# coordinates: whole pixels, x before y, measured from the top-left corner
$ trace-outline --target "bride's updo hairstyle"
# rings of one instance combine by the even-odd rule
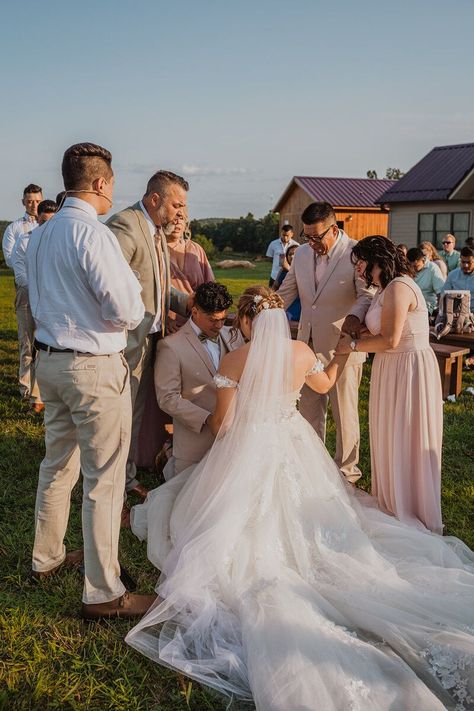
[[[251,322],[262,311],[268,309],[284,309],[284,303],[282,298],[274,291],[268,287],[261,285],[255,285],[246,289],[240,297],[237,306],[237,311],[232,328],[236,335],[240,328],[242,319],[246,316]]]

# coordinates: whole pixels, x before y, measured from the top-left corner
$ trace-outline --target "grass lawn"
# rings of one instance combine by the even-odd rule
[[[43,429],[41,419],[31,415],[18,397],[16,325],[13,308],[14,287],[10,272],[2,272],[0,276],[0,343],[2,368],[0,374],[0,413],[2,424],[0,457],[0,709],[42,711],[49,709],[136,711],[223,710],[226,706],[212,693],[170,671],[149,662],[124,644],[123,639],[131,624],[120,622],[85,625],[78,617],[82,586],[79,572],[65,571],[38,586],[29,582],[30,559],[33,536],[33,516],[38,466],[43,452]],[[474,485],[472,435],[474,428],[474,397],[464,393],[456,403],[445,405],[445,436],[443,486],[443,509],[447,532],[459,536],[473,547],[473,501]],[[120,559],[138,582],[140,591],[152,591],[158,575],[146,559],[145,548],[127,529],[121,535]],[[250,283],[268,283],[269,263],[258,263],[255,270],[215,270],[216,278],[226,283],[235,298]],[[369,487],[370,473],[367,423],[368,367],[361,390],[361,407],[363,488]],[[66,544],[69,549],[81,547],[80,509],[81,491],[78,486],[74,492]],[[142,472],[139,479],[152,488],[156,481],[153,474]],[[329,423],[329,448],[334,447],[334,425]],[[474,386],[474,376],[466,373],[463,384]]]

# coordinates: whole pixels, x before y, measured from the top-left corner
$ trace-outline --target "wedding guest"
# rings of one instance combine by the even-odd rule
[[[424,254],[427,259],[431,261],[438,266],[443,278],[446,279],[448,274],[446,262],[441,258],[436,249],[434,245],[431,242],[425,241],[420,244],[420,248],[422,249]]]
[[[30,184],[25,187],[23,194],[22,203],[25,208],[24,215],[7,226],[4,233],[2,241],[2,246],[5,262],[8,267],[11,267],[11,259],[13,248],[18,237],[22,234],[28,233],[38,225],[37,219],[37,212],[38,206],[43,199],[41,186],[34,184]]]
[[[445,281],[438,266],[426,257],[421,247],[415,247],[408,250],[406,257],[413,271],[413,278],[420,289],[427,305],[428,314],[431,316],[438,304],[439,296],[443,288]]]
[[[471,302],[470,309],[474,312],[474,250],[467,247],[463,247],[460,252],[460,267],[450,272],[442,290],[443,292],[447,290],[469,290],[471,294]]]
[[[440,497],[441,477],[441,453],[443,422],[441,383],[437,361],[429,342],[429,326],[426,303],[419,287],[410,276],[410,268],[405,258],[390,240],[381,236],[371,236],[357,242],[353,249],[353,259],[358,273],[368,286],[376,285],[377,291],[365,318],[368,331],[358,338],[343,337],[335,351],[342,354],[352,352],[375,353],[371,374],[369,406],[369,419],[372,483],[372,492],[381,507],[405,522],[420,526],[420,522],[433,532],[442,533]]]
[[[207,282],[197,287],[190,319],[178,332],[159,341],[155,366],[155,386],[159,407],[173,417],[173,455],[165,467],[164,475],[168,479],[201,460],[213,442],[214,437],[206,422],[214,410],[216,399],[216,386],[213,378],[218,370],[221,359],[227,352],[243,344],[242,338],[232,339],[230,328],[224,325],[232,298],[224,285],[214,282]]]
[[[405,243],[401,243],[397,245],[397,249],[398,249],[406,256],[408,249],[407,245]]]
[[[272,261],[271,275],[269,281],[269,286],[272,287],[281,267],[283,259],[289,247],[292,245],[298,246],[299,243],[295,240],[293,238],[294,231],[291,225],[287,224],[282,227],[280,237],[272,241],[268,246],[266,254],[266,257]]]
[[[447,266],[448,273],[454,269],[458,268],[460,260],[460,255],[459,251],[455,250],[455,244],[456,242],[454,234],[447,233],[442,242],[443,246],[443,250],[440,251],[440,256],[445,262]]]
[[[125,357],[129,366],[131,379],[131,398],[133,414],[131,442],[126,468],[126,492],[146,498],[147,490],[136,478],[135,452],[146,399],[152,383],[155,352],[157,341],[166,334],[166,320],[170,309],[185,317],[192,302],[192,296],[177,290],[171,285],[169,254],[165,236],[173,231],[175,220],[184,217],[189,186],[183,178],[171,172],[159,170],[148,181],[144,197],[132,206],[112,216],[106,223],[117,238],[125,258],[142,285],[142,298],[145,309],[144,318],[128,335]],[[123,519],[127,524],[128,509],[124,504]]]
[[[166,239],[170,258],[170,265],[171,283],[179,291],[192,294],[200,284],[215,280],[213,272],[205,252],[201,245],[193,241],[189,232],[189,223],[186,215],[177,219],[172,232],[166,235]],[[170,311],[168,315],[168,330],[172,332],[186,323],[186,318]]]
[[[126,329],[134,329],[143,320],[144,308],[140,297],[141,287],[124,259],[115,236],[98,218],[109,210],[112,204],[114,177],[109,150],[91,143],[79,143],[67,149],[62,160],[62,175],[68,196],[56,217],[32,232],[27,252],[28,285],[31,308],[35,320],[37,357],[36,372],[45,407],[45,456],[40,466],[35,513],[35,537],[32,560],[33,576],[40,579],[51,576],[67,561],[64,540],[68,522],[71,494],[81,472],[83,480],[82,524],[84,543],[84,582],[82,616],[87,619],[110,617],[130,617],[143,614],[155,597],[128,594],[121,580],[118,547],[126,461],[130,437],[131,415],[128,369],[122,354],[126,344]]]
[[[298,296],[301,301],[301,315],[297,337],[312,347],[317,357],[327,366],[332,358],[341,331],[359,336],[363,321],[372,297],[372,290],[368,289],[363,279],[356,274],[351,259],[352,247],[357,243],[338,228],[334,210],[328,202],[310,204],[302,213],[303,229],[301,236],[306,242],[296,250],[290,270],[278,292],[283,299],[287,309]],[[304,385],[299,411],[307,419],[324,442],[326,430],[326,417],[329,400],[336,425],[336,445],[335,462],[349,482],[354,483],[362,476],[358,466],[360,437],[358,406],[358,394],[365,354],[352,352],[344,369],[335,385],[327,395],[319,394]]]
[[[273,287],[277,292],[287,275],[290,269],[293,260],[294,254],[298,246],[292,244],[287,251],[280,271],[274,283]],[[299,321],[301,314],[301,303],[299,297],[286,309],[286,313],[290,321]]]
[[[31,231],[19,235],[14,246],[11,257],[11,263],[14,273],[16,292],[15,306],[18,330],[19,360],[19,375],[20,393],[23,399],[29,399],[34,412],[39,413],[44,409],[37,382],[34,376],[33,361],[34,345],[34,323],[29,303],[26,267],[26,250],[30,239]],[[42,200],[37,209],[37,221],[39,226],[51,219],[57,210],[56,203],[51,200]]]

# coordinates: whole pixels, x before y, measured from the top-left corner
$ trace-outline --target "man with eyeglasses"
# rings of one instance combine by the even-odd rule
[[[298,329],[298,339],[307,342],[326,366],[332,357],[342,331],[351,335],[354,341],[359,337],[364,319],[373,295],[373,290],[367,288],[364,280],[357,276],[351,260],[352,247],[357,243],[338,228],[334,210],[328,202],[310,204],[302,213],[303,230],[300,236],[307,242],[296,250],[290,270],[278,292],[287,307],[299,296],[301,303],[301,316]],[[354,350],[335,385],[327,395],[318,394],[304,386],[299,410],[325,442],[327,406],[330,400],[337,431],[335,462],[349,482],[354,483],[362,476],[358,466],[360,437],[358,407],[358,391],[362,374],[362,368],[366,355]]]
[[[447,265],[448,273],[460,266],[460,252],[455,249],[455,242],[456,244],[455,236],[449,233],[444,236],[442,243],[443,249],[439,253],[441,257]]]

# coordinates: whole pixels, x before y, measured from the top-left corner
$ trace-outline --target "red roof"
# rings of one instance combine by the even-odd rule
[[[328,202],[335,207],[376,207],[377,202],[381,195],[392,187],[397,181],[386,179],[351,178],[295,176],[290,183],[276,205],[274,211],[278,212],[282,204],[286,199],[290,190],[296,185],[300,186],[314,201],[323,201]]]

